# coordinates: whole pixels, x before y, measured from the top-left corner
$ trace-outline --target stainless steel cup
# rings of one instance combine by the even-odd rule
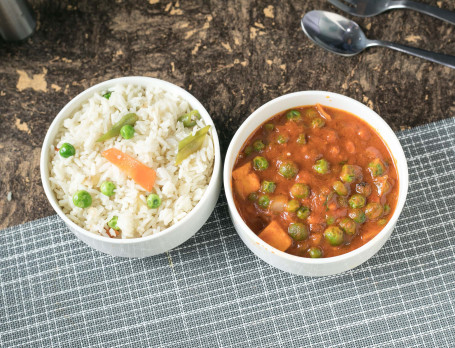
[[[0,0],[0,35],[7,41],[16,41],[23,40],[30,36],[34,32],[36,25],[36,20],[31,8],[27,2],[27,0]]]

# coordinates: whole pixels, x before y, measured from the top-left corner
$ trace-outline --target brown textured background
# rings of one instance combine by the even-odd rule
[[[54,1],[30,0],[38,19],[37,32],[23,43],[6,43],[0,40],[0,228],[15,225],[54,213],[45,196],[40,182],[39,165],[40,148],[48,127],[57,113],[69,100],[88,87],[111,78],[130,75],[142,75],[164,79],[187,89],[202,102],[214,119],[219,131],[224,153],[237,126],[255,109],[272,98],[294,91],[314,89],[341,93],[365,103],[386,119],[393,129],[398,130],[441,119],[455,116],[455,70],[383,48],[375,48],[355,57],[345,58],[331,54],[317,47],[306,38],[300,28],[300,19],[308,10],[321,9],[342,13],[324,1],[309,0],[275,1],[161,1],[157,0],[141,1]],[[372,18],[355,18],[369,37],[399,42],[434,51],[455,55],[455,26],[412,11],[397,10]],[[426,3],[455,11],[455,1],[419,0]],[[12,193],[12,201],[7,200],[8,191]]]

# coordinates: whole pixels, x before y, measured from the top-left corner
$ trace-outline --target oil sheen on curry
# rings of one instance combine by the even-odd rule
[[[398,196],[398,177],[394,161],[385,143],[372,127],[354,115],[341,110],[318,104],[314,106],[305,106],[285,111],[274,116],[258,128],[245,143],[236,161],[232,175],[235,204],[244,221],[263,241],[280,250],[298,256],[315,258],[336,256],[354,250],[372,239],[387,223],[395,208]]]

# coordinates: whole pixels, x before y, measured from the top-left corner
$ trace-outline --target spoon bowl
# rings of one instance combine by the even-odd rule
[[[301,22],[302,29],[307,36],[314,42],[329,51],[344,56],[352,56],[362,52],[365,48],[375,46],[381,46],[390,48],[398,51],[407,53],[437,63],[453,68],[455,68],[455,56],[452,56],[428,51],[413,47],[385,41],[367,39],[362,30],[357,23],[337,14],[329,12],[316,10],[308,12],[302,19]]]
[[[367,45],[367,40],[365,35],[357,23],[337,14],[324,11],[311,11],[302,18],[301,25],[304,32],[312,41],[326,49],[335,53],[345,56],[352,56],[361,52]]]

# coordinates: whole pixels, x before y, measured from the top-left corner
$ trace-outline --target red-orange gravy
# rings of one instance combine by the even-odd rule
[[[286,110],[272,117],[255,131],[245,143],[235,162],[232,180],[235,204],[244,221],[260,238],[280,250],[303,257],[329,257],[346,253],[361,246],[373,238],[385,225],[393,214],[398,196],[398,176],[394,160],[384,141],[370,125],[354,115],[342,110],[320,105],[314,105]],[[296,196],[296,187],[301,189],[302,185],[295,186],[296,182],[303,185],[309,191]]]

